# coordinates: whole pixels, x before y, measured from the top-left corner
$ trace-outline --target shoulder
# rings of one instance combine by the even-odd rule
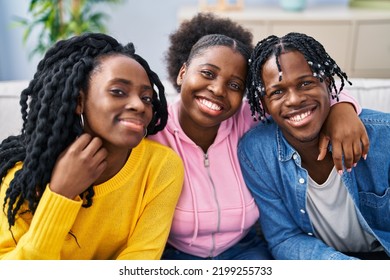
[[[146,138],[145,140],[144,138],[144,144],[147,146],[147,150],[151,153],[161,156],[166,157],[171,157],[175,158],[178,157],[177,153],[171,148],[152,139],[150,139]]]
[[[166,168],[173,168],[173,169],[177,168],[182,169],[183,167],[182,159],[180,157],[173,149],[167,146],[153,140],[148,139],[144,139],[143,142],[145,146],[145,156],[149,161],[153,162],[158,165],[165,164]]]
[[[277,126],[270,118],[270,122],[259,122],[255,127],[246,132],[239,142],[238,149],[238,153],[240,158],[242,159],[246,157],[249,158],[256,157],[256,160],[260,160],[260,158],[267,160],[268,157],[273,157],[273,153],[277,150]]]
[[[259,121],[256,126],[255,126],[245,133],[240,142],[259,142],[259,141],[263,142],[267,142],[269,141],[274,142],[274,140],[276,136],[277,126],[274,121],[270,118],[269,117],[268,121],[263,122]]]
[[[14,177],[16,172],[22,168],[22,162],[17,162],[15,165],[15,166],[8,170],[8,171],[2,183],[3,184],[9,186],[10,183]]]
[[[386,113],[374,110],[368,109],[362,109],[362,111],[359,116],[363,123],[369,125],[382,124],[386,126],[389,126],[390,124],[390,113]]]

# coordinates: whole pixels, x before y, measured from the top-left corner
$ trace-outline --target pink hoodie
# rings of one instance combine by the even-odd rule
[[[183,189],[177,205],[168,242],[182,252],[201,257],[213,257],[230,248],[243,238],[259,217],[258,209],[251,194],[244,183],[237,155],[237,144],[242,135],[249,129],[259,123],[252,120],[248,103],[244,102],[239,111],[229,119],[221,123],[216,139],[205,154],[202,149],[193,142],[183,131],[179,123],[178,114],[180,99],[169,107],[168,124],[164,130],[149,138],[171,147],[181,156],[185,167],[185,177]],[[342,94],[339,100],[352,102],[359,113],[361,108],[352,97]]]

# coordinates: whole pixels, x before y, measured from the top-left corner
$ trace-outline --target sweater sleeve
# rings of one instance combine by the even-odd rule
[[[362,109],[360,105],[356,100],[355,98],[350,95],[347,91],[344,90],[340,92],[339,97],[339,101],[330,97],[331,106],[332,106],[340,102],[345,102],[349,103],[353,105],[358,115],[361,113]]]
[[[181,160],[172,150],[169,156],[164,157],[164,161],[160,159],[159,167],[155,167],[154,171],[155,177],[151,179],[144,197],[142,213],[138,220],[134,231],[128,239],[128,246],[116,259],[149,260],[156,260],[160,259],[166,244],[170,230],[175,208],[182,188],[184,177],[184,168]]]
[[[8,221],[4,211],[1,212],[0,223],[0,259],[34,259],[38,260],[49,259],[60,259],[60,252],[66,236],[69,232],[75,220],[82,203],[82,200],[71,200],[66,198],[51,191],[48,185],[33,216],[30,212],[17,215],[15,224],[9,231]],[[5,191],[1,190],[0,200],[4,202],[4,197]]]

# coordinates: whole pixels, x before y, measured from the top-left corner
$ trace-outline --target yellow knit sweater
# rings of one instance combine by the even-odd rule
[[[176,203],[180,194],[183,181],[184,171],[181,159],[170,149],[150,140],[144,139],[132,152],[125,166],[112,178],[106,182],[94,187],[95,193],[92,206],[88,208],[81,207],[81,199],[71,200],[50,191],[48,186],[45,191],[33,216],[29,212],[16,217],[16,223],[11,229],[17,245],[12,237],[4,211],[0,211],[0,259],[136,259],[159,259],[162,254],[170,229]],[[22,164],[17,164],[7,175],[2,182],[0,192],[0,205],[3,205],[6,190],[16,171],[21,168]],[[24,205],[21,213],[28,206]]]

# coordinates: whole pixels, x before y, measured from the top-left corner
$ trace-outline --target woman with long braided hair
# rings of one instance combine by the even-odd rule
[[[60,41],[47,51],[28,87],[22,92],[20,101],[23,123],[21,135],[7,137],[0,145],[0,198],[2,205],[0,220],[0,259],[159,259],[167,239],[175,206],[180,193],[183,180],[183,168],[181,160],[171,149],[144,138],[163,129],[167,121],[167,106],[162,83],[143,58],[136,53],[133,44],[122,45],[109,35],[90,33]]]

